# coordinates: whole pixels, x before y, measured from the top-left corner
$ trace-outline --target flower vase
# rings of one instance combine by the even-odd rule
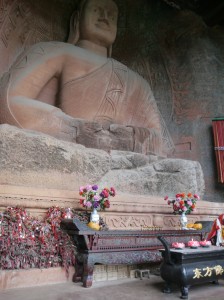
[[[99,222],[100,218],[99,214],[98,213],[96,208],[93,208],[93,212],[92,210],[90,217],[90,222],[88,224],[89,227],[95,230],[99,230],[100,228]]]
[[[188,223],[187,217],[185,213],[186,212],[182,212],[180,219],[181,229],[183,229],[183,230],[187,229],[187,221]]]
[[[93,208],[93,211],[91,212],[90,221],[96,223],[100,224],[99,223],[99,215],[96,208]]]

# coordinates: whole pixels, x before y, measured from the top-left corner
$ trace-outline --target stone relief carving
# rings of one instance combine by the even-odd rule
[[[0,15],[0,32],[1,40],[6,48],[8,48],[10,42],[15,38],[15,34],[19,32],[19,36],[21,44],[23,46],[26,39],[27,38],[25,38],[28,33],[30,23],[31,15],[31,9],[29,4],[27,1],[17,0],[11,1],[7,1],[3,0],[2,2],[1,0]],[[20,30],[20,25],[22,28],[22,30]]]
[[[113,215],[103,214],[103,216],[107,225],[111,228],[118,229],[124,228],[125,229],[132,229],[130,228],[137,229],[135,228],[141,229],[152,226],[152,216],[148,215],[149,216],[143,216],[133,215],[135,216],[125,215],[119,216]]]
[[[68,26],[69,17],[77,2],[77,1],[66,0],[66,4],[62,1],[58,1],[52,0],[48,1],[40,0],[38,2],[34,0],[2,0],[0,3],[0,45],[1,57],[5,57],[0,62],[0,74],[7,70],[18,54],[25,49],[38,42],[43,41],[57,40],[64,41],[67,35],[66,22]]]

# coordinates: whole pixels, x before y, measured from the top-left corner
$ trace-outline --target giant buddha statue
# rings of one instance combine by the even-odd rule
[[[25,187],[38,189],[35,195],[50,189],[56,190],[56,200],[62,192],[64,200],[65,192],[77,190],[79,185],[98,183],[103,186],[114,185],[119,193],[127,194],[126,202],[128,206],[131,202],[135,203],[134,195],[162,195],[174,192],[189,190],[201,195],[204,187],[203,174],[199,163],[180,159],[165,158],[168,143],[173,147],[168,135],[164,134],[166,127],[157,107],[152,91],[147,81],[123,64],[111,58],[112,46],[116,36],[117,28],[118,8],[113,0],[83,0],[72,16],[70,32],[67,43],[61,42],[42,42],[32,46],[20,55],[0,80],[0,135],[1,145],[0,150],[1,158],[0,185],[4,185],[11,193],[11,187],[15,185],[26,197]],[[143,198],[142,208],[136,205],[137,209],[145,211],[149,199]],[[168,141],[165,145],[164,140]]]
[[[140,152],[146,154],[150,153],[163,156],[165,152],[163,148],[161,118],[153,94],[149,85],[144,79],[121,63],[111,58],[112,45],[116,36],[117,28],[118,8],[113,0],[85,0],[80,2],[80,7],[73,15],[71,19],[71,26],[68,43],[58,42],[43,42],[36,44],[20,55],[15,62],[1,80],[1,100],[0,123],[13,125],[23,129],[29,129],[48,134],[59,139],[73,142],[84,143],[87,147],[104,148],[102,144],[93,142],[93,137],[96,132],[102,134],[106,139],[107,150],[116,149]],[[83,138],[79,136],[80,131],[85,132]]]

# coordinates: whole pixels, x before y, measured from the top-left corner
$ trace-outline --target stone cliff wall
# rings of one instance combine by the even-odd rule
[[[211,118],[223,116],[224,78],[223,68],[224,60],[224,34],[222,28],[208,28],[199,17],[189,11],[180,11],[170,7],[161,1],[145,0],[136,1],[130,0],[117,1],[120,12],[117,40],[113,48],[113,56],[138,72],[150,82],[158,105],[175,144],[175,152],[172,157],[199,161],[205,176],[205,192],[204,199],[216,202],[222,202],[224,190],[223,186],[217,183],[217,177],[211,127]],[[0,73],[3,74],[14,60],[18,53],[36,42],[54,40],[66,41],[68,33],[69,18],[78,1],[70,1],[52,0],[48,1],[22,0],[3,0],[0,4]]]

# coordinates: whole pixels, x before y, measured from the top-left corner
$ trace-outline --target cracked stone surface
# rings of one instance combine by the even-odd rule
[[[33,186],[43,188],[50,188],[74,190],[80,185],[84,185],[88,183],[97,183],[101,185],[115,186],[117,191],[142,195],[154,195],[163,196],[167,194],[187,191],[202,194],[204,189],[204,182],[203,173],[199,162],[187,160],[169,158],[165,159],[155,156],[148,156],[138,153],[126,151],[118,151],[114,150],[109,152],[102,150],[90,148],[77,144],[58,140],[50,136],[33,131],[23,130],[7,125],[0,125],[0,184],[12,184],[20,186]]]

